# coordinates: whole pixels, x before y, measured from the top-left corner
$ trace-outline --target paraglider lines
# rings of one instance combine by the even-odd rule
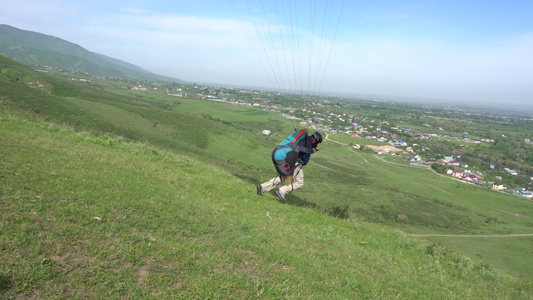
[[[245,11],[238,9],[237,0],[231,0],[237,16],[258,59],[274,88],[285,92],[292,91],[298,93],[303,97],[310,97],[319,93],[324,83],[327,69],[330,62],[334,43],[338,33],[340,23],[346,0],[309,0],[305,1],[293,0],[272,0],[268,1],[260,0],[241,0],[240,7],[246,7]]]

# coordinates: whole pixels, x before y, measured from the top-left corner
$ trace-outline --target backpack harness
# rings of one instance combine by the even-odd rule
[[[280,180],[284,181],[288,178],[292,187],[291,175],[293,174],[299,154],[299,143],[308,137],[307,129],[302,129],[297,131],[288,137],[283,141],[273,150],[272,155],[272,160],[277,171],[280,177]]]

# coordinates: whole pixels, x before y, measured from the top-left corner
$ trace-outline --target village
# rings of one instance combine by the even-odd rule
[[[524,188],[518,187],[511,189],[507,188],[502,182],[487,182],[483,180],[483,174],[478,171],[474,172],[469,169],[467,165],[462,165],[463,169],[455,168],[446,168],[444,172],[448,175],[452,176],[466,182],[484,186],[492,189],[497,191],[501,191],[509,193],[526,198],[531,199],[533,198],[533,191],[528,190]],[[447,166],[454,167],[461,167],[461,164],[452,157],[445,157],[440,163]],[[519,174],[514,170],[508,168],[504,168],[504,171],[513,176],[517,176]],[[503,178],[500,176],[495,176],[500,180]],[[491,167],[494,168],[493,164]],[[533,177],[531,179],[533,182]]]
[[[164,83],[145,83],[135,85],[130,89],[146,92],[150,90],[164,92],[173,97],[183,97],[250,107],[279,113],[282,117],[296,121],[310,128],[331,133],[344,133],[353,137],[371,142],[360,143],[354,142],[353,149],[365,151],[373,151],[375,155],[385,155],[402,156],[406,165],[415,166],[431,167],[437,172],[465,182],[483,186],[498,191],[509,193],[529,199],[533,198],[533,166],[513,164],[521,167],[525,170],[517,170],[504,165],[513,163],[507,160],[503,162],[483,153],[478,150],[493,147],[496,141],[494,137],[484,136],[476,136],[468,131],[436,123],[422,122],[421,115],[437,115],[434,109],[426,106],[421,109],[413,108],[404,109],[402,118],[388,113],[363,115],[355,113],[350,101],[355,102],[359,100],[349,100],[337,97],[298,97],[293,94],[251,89],[180,84],[171,87]],[[501,118],[505,121],[516,121],[513,117],[451,109],[441,110],[441,114],[451,115],[460,118]],[[379,110],[381,105],[385,106],[382,111],[391,106],[377,101],[361,100],[365,107],[371,106]],[[520,144],[533,149],[532,137],[523,139]],[[272,130],[266,129],[262,134],[273,135]]]

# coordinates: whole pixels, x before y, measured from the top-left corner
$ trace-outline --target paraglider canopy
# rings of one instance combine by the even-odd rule
[[[345,3],[345,0],[230,0],[232,6],[244,32],[272,87],[282,91],[299,93],[303,96],[308,96],[320,92],[324,81]]]

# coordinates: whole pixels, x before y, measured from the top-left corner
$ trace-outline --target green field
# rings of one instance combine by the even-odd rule
[[[200,298],[393,298],[466,298],[527,299],[533,296],[532,281],[517,279],[489,266],[477,263],[465,256],[432,244],[421,243],[403,233],[354,218],[338,219],[316,210],[281,204],[271,195],[258,197],[253,186],[220,169],[146,145],[126,143],[123,139],[99,138],[83,132],[76,132],[49,124],[28,121],[3,115],[0,124],[3,133],[1,149],[5,159],[2,164],[2,252],[0,292],[5,298]]]
[[[533,234],[533,202],[441,176],[426,168],[410,167],[397,158],[378,159],[373,152],[355,150],[349,143],[363,144],[365,140],[339,134],[332,134],[305,169],[306,186],[287,197],[287,206],[277,202],[275,194],[255,195],[255,186],[276,175],[270,157],[273,147],[293,131],[294,121],[282,118],[278,112],[214,102],[172,97],[160,92],[138,93],[124,88],[120,82],[82,84],[43,74],[2,59],[0,78],[2,181],[2,258],[0,286],[8,298],[56,295],[60,298],[147,297],[253,298],[458,298],[531,299],[533,270],[527,267],[532,255],[533,237],[475,238],[437,237],[412,238],[409,234],[488,235]],[[28,86],[35,79],[45,84],[42,90]],[[275,137],[261,135],[262,129],[273,130]],[[69,286],[81,286],[79,294]],[[507,277],[506,272],[526,278]]]

